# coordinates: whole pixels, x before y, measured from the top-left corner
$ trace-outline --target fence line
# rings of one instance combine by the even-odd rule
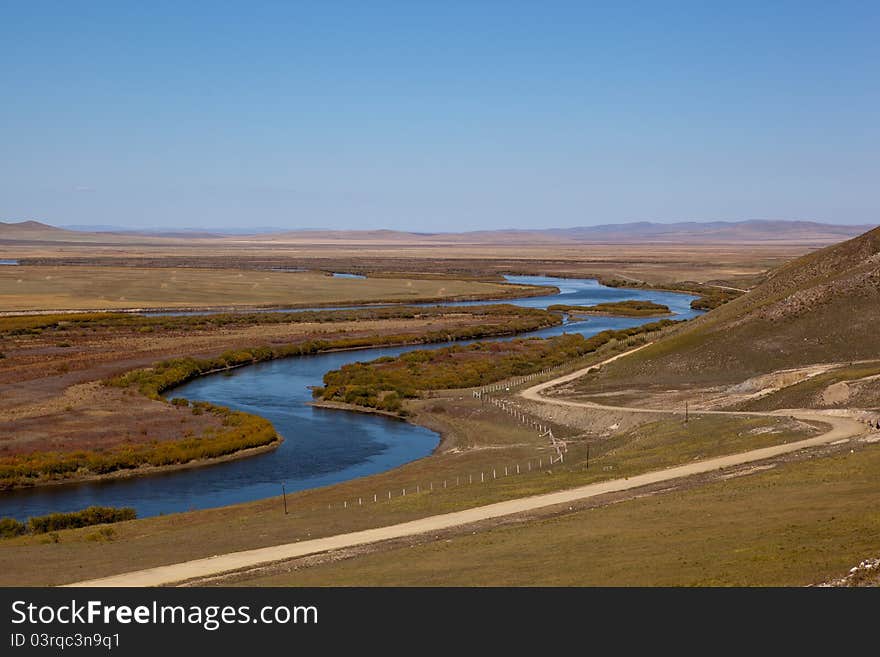
[[[431,492],[437,490],[484,484],[503,478],[531,473],[564,462],[564,451],[546,459],[542,457],[528,460],[524,463],[517,463],[485,468],[479,472],[479,480],[475,479],[475,473],[471,472],[464,477],[460,475],[431,480],[426,485],[419,483],[399,489],[399,493],[395,495],[392,489],[387,490],[384,496],[376,491],[370,495],[362,495],[352,496],[335,503],[327,503],[327,510],[338,509],[347,509],[357,507],[367,507],[371,504],[378,504],[385,500],[397,499],[414,493]],[[312,506],[310,510],[315,511],[316,507]]]
[[[564,457],[568,450],[568,443],[554,435],[552,427],[522,410],[511,400],[491,396],[493,392],[510,392],[511,389],[569,367],[584,359],[574,359],[555,366],[544,368],[537,372],[485,386],[473,391],[473,397],[491,405],[508,414],[522,424],[537,431],[538,437],[547,439],[554,452],[546,459],[548,468],[554,465],[564,463]],[[504,465],[504,477],[531,473],[535,467],[540,471],[545,465],[543,456],[536,459],[529,459],[524,465],[520,463]],[[474,485],[474,472],[466,474],[466,482],[461,475],[456,475],[453,480],[451,476],[438,481],[429,481],[425,491],[431,492],[435,491],[435,483],[445,489],[456,487]],[[381,497],[379,493],[372,493],[372,503],[377,504],[385,499],[390,500],[406,496],[408,491],[418,493],[422,492],[422,483],[413,486],[402,488],[399,495],[395,497],[392,490],[387,490],[387,498]],[[478,484],[485,484],[489,469],[480,471]],[[336,504],[336,508],[349,509],[348,499]],[[492,480],[498,480],[499,467],[491,468]],[[370,506],[364,503],[362,496],[357,498],[357,506]],[[328,503],[328,511],[334,507],[334,503]]]

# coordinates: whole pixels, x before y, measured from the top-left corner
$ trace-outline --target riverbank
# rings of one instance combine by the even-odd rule
[[[213,362],[216,357],[200,357],[207,361],[204,368],[197,364],[198,359],[165,360],[157,379],[152,380],[157,371],[152,371],[143,378],[139,376],[129,382],[139,387],[143,384],[148,384],[147,395],[155,397],[153,401],[126,388],[103,387],[101,391],[106,395],[116,395],[115,402],[107,401],[108,414],[103,417],[111,417],[123,407],[129,412],[139,405],[143,406],[144,420],[149,412],[151,425],[154,417],[169,416],[168,428],[172,430],[174,413],[179,420],[194,421],[186,409],[158,401],[160,388],[166,390],[168,384],[188,379],[190,372],[199,373],[222,370],[257,372],[241,365],[261,362],[260,369],[275,361],[276,352],[279,348],[287,355],[305,354],[297,347],[296,353],[287,351],[284,345],[290,342],[283,337],[292,330],[300,332],[299,345],[314,339],[317,324],[302,323],[303,317],[297,314],[290,322],[284,313],[270,317],[263,315],[180,317],[147,317],[125,316],[107,318],[81,324],[75,321],[56,321],[52,318],[45,319],[41,325],[23,327],[14,340],[45,345],[47,349],[58,337],[83,339],[87,337],[117,357],[123,351],[130,357],[132,348],[112,348],[109,343],[121,335],[139,335],[138,339],[155,348],[157,338],[167,336],[173,340],[168,345],[186,353],[199,353],[198,349],[186,348],[185,341],[194,335],[201,334],[215,338],[223,335],[229,346],[222,363]],[[395,350],[408,349],[402,345],[425,343],[425,335],[433,335],[432,341],[443,341],[478,337],[486,323],[498,322],[495,331],[491,337],[508,335],[521,330],[532,330],[541,326],[550,326],[541,334],[550,335],[567,331],[559,325],[561,318],[557,315],[535,307],[521,307],[508,304],[499,306],[459,306],[447,308],[379,308],[339,311],[315,311],[307,314],[309,318],[322,319],[337,318],[341,320],[320,326],[333,334],[333,340],[320,340],[314,344],[321,348],[307,353],[321,353],[321,356],[312,356],[288,371],[302,370],[301,364],[308,364],[307,369],[333,355],[341,356],[331,362],[344,363],[351,359],[342,356],[343,350],[356,346],[369,348],[376,344],[375,335],[376,330],[382,331],[380,343],[397,345],[391,348]],[[79,407],[92,416],[96,406],[94,399],[89,398],[66,405],[62,402],[57,405],[59,421],[67,421],[70,414],[79,415]],[[257,329],[264,335],[270,330],[281,338],[270,341],[260,340],[264,344],[283,344],[254,351],[252,346],[243,340],[247,332]],[[637,320],[609,318],[596,324],[581,322],[575,332],[584,331],[591,335],[605,326],[634,326]],[[338,438],[349,434],[356,445],[367,439],[366,435],[360,435],[351,429],[341,427],[333,434],[328,434],[326,439],[331,443]],[[664,303],[674,303],[681,313],[686,306],[677,295],[660,295]],[[227,378],[222,373],[210,378],[218,382],[250,379],[250,375],[238,374]],[[593,298],[595,283],[591,281],[584,281],[581,288],[585,299]],[[321,368],[307,384],[302,384],[303,389],[308,385],[319,383],[321,376],[335,367],[330,366]],[[526,282],[555,289],[555,279],[531,279]],[[401,342],[401,334],[389,328],[404,326],[414,330],[408,334],[413,338]],[[267,468],[272,471],[275,456],[268,460],[260,458],[258,469]],[[217,483],[223,489],[238,485],[247,485],[248,477],[242,477],[241,482],[234,484],[230,481]],[[511,317],[538,323],[530,325],[512,326]],[[56,346],[49,349],[54,357],[63,359],[65,351]],[[363,427],[368,431],[386,431],[374,423],[368,423]],[[287,431],[289,435],[297,435],[303,428],[295,423]],[[366,313],[370,320],[350,322],[361,313]],[[208,503],[222,505],[227,498],[222,495]],[[142,429],[136,433],[128,433],[129,439],[138,440],[143,433]],[[94,429],[96,424],[78,421],[80,427]],[[44,379],[39,386],[40,393],[45,394],[48,387]],[[348,426],[349,421],[341,418],[330,423]],[[196,396],[195,399],[217,399],[206,392],[206,396]],[[444,449],[449,444],[445,432],[441,443]],[[282,404],[293,403],[292,410],[301,402],[291,402],[288,397]],[[137,506],[137,501],[127,497],[125,503]],[[284,475],[267,474],[276,482]],[[156,363],[158,359],[154,358],[142,364],[148,366]],[[245,325],[252,320],[258,322],[259,326],[250,327]],[[150,328],[149,336],[141,337],[144,328]],[[127,415],[119,418],[121,425],[130,419]],[[94,369],[95,360],[92,356],[87,364]],[[312,482],[308,478],[311,486],[320,485],[323,479]],[[203,342],[200,350],[203,354],[209,342]],[[74,373],[70,372],[62,377],[68,381]],[[101,489],[95,489],[94,495],[101,497]],[[168,507],[163,504],[159,509],[163,512],[167,512]],[[118,368],[122,361],[113,361],[114,368]],[[394,313],[402,313],[401,317],[392,320]],[[426,453],[438,445],[433,441]],[[565,282],[566,290],[571,290],[571,283]],[[0,377],[3,371],[3,362],[0,360]],[[569,291],[566,298],[576,300]],[[88,503],[103,503],[101,498]],[[17,386],[11,389],[18,392],[23,387]],[[168,352],[154,354],[159,357],[165,356]],[[236,335],[236,341],[230,345],[230,339]],[[216,347],[207,352],[217,354]],[[266,412],[271,415],[274,411],[267,407]],[[419,424],[412,424],[414,430],[420,428]],[[16,361],[16,355],[6,361]],[[34,509],[32,514],[38,514],[40,509]],[[17,427],[27,426],[19,421]],[[259,494],[249,493],[252,499]],[[344,345],[339,344],[337,340],[344,340]],[[406,458],[419,458],[419,454]],[[188,369],[195,363],[195,370]],[[33,375],[32,369],[27,369],[28,373]],[[467,436],[463,436],[463,442],[467,442]],[[195,420],[199,421],[205,416],[201,416]],[[169,483],[172,488],[178,484]],[[608,298],[607,294],[598,298]],[[227,503],[238,500],[232,498]],[[260,399],[265,398],[261,391]],[[244,467],[235,470],[245,471]],[[298,457],[293,463],[300,462]],[[279,450],[287,453],[288,449]],[[274,491],[276,484],[271,487]]]
[[[280,494],[248,503],[143,519],[114,525],[116,535],[96,552],[86,530],[61,531],[58,543],[44,544],[34,537],[11,538],[0,545],[0,580],[4,585],[61,584],[226,553],[330,536],[393,524],[512,499],[627,476],[670,464],[659,444],[645,456],[641,447],[644,440],[634,433],[599,450],[594,444],[589,468],[585,468],[583,443],[571,442],[565,463],[548,468],[546,458],[551,452],[547,441],[489,404],[485,406],[462,391],[453,391],[414,403],[449,426],[447,446],[431,456],[382,473],[337,484],[287,494],[287,514]],[[701,426],[686,435],[665,434],[675,457],[680,449],[703,450],[705,454],[724,454],[744,446],[737,434],[751,430],[750,445],[779,444],[798,437],[781,417],[767,432],[761,419],[725,422],[718,418],[708,433]],[[565,428],[555,425],[554,430],[562,436]],[[538,468],[538,460],[544,458],[544,468]],[[521,474],[516,475],[516,464],[521,465]],[[19,568],[8,568],[17,561]]]
[[[271,443],[256,447],[240,449],[232,453],[221,456],[208,458],[195,458],[188,462],[163,465],[142,465],[135,468],[114,471],[101,474],[81,474],[74,477],[62,479],[48,479],[4,488],[0,488],[0,492],[5,491],[16,491],[42,487],[52,487],[114,481],[135,478],[146,477],[199,468],[243,459],[267,453],[276,450],[284,441],[284,437],[278,436],[276,440]]]
[[[88,351],[79,336],[109,356],[104,336],[115,341],[127,332],[140,336],[147,326],[152,336],[146,339],[155,358],[148,367],[105,378],[105,386],[96,386],[89,379],[106,370],[90,358],[84,371],[55,374],[61,398],[51,403],[18,404],[5,411],[0,404],[0,430],[4,425],[4,412],[9,414],[5,424],[15,430],[0,459],[0,473],[5,472],[6,488],[42,487],[60,482],[78,483],[172,471],[184,463],[188,469],[228,461],[225,453],[216,458],[178,458],[186,461],[145,467],[132,454],[173,452],[213,431],[228,431],[200,404],[165,403],[160,395],[197,376],[228,373],[245,365],[286,357],[342,352],[386,346],[402,346],[508,335],[560,324],[560,319],[542,310],[505,305],[453,309],[408,307],[317,312],[285,322],[286,316],[259,316],[203,318],[143,318],[89,315],[82,321],[48,319],[5,328],[13,341],[22,345],[0,360],[0,375],[20,368],[20,353],[36,354],[33,346],[45,344],[52,358],[67,359],[67,347],[50,346],[53,333],[82,348],[74,353],[82,358]],[[253,328],[303,332],[299,340],[276,346],[255,347],[237,342],[219,356],[157,360],[182,346],[177,331],[182,328],[215,335],[221,331],[229,340],[229,329],[252,321],[258,324]],[[40,432],[46,416],[55,416],[70,446],[70,456],[64,456],[56,440],[47,444],[51,453],[41,454],[28,432]],[[51,389],[44,378],[36,377],[32,388],[18,380],[14,392],[46,395]],[[112,351],[115,367],[131,361],[131,348]],[[240,458],[260,454],[244,435]],[[105,463],[117,445],[129,445],[118,455],[119,467]],[[164,333],[170,338],[163,353],[155,350]],[[17,445],[32,450],[17,456],[8,452]],[[64,386],[74,376],[88,382]],[[300,320],[325,319],[324,325]],[[92,464],[100,462],[102,471],[96,471]],[[324,338],[314,337],[319,326]],[[45,358],[41,364],[51,373]],[[155,420],[166,417],[159,426]]]

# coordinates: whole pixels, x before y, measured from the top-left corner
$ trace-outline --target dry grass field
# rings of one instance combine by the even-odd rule
[[[85,266],[7,266],[0,268],[0,311],[94,309],[282,306],[299,307],[360,304],[374,302],[403,302],[479,298],[493,299],[517,296],[522,290],[506,284],[448,279],[434,280],[394,278],[358,279],[336,277],[320,272],[281,272],[226,269],[103,267]]]
[[[875,556],[880,517],[875,502],[880,492],[880,448],[873,446],[862,450],[789,464],[751,475],[584,510],[575,510],[555,518],[511,525],[473,534],[469,532],[426,543],[413,541],[381,551],[323,563],[287,565],[240,579],[237,584],[252,586],[794,586],[816,584],[840,576],[864,559]]]
[[[111,539],[95,543],[90,528],[60,531],[57,542],[38,536],[0,540],[0,585],[58,584],[216,554],[386,525],[431,515],[638,473],[679,462],[683,458],[717,455],[802,438],[813,430],[777,419],[706,418],[707,426],[684,428],[678,420],[667,421],[650,451],[641,450],[639,434],[627,431],[604,445],[594,445],[587,468],[585,444],[573,442],[565,464],[548,467],[549,444],[502,412],[483,406],[455,390],[422,402],[415,420],[443,431],[444,440],[436,454],[387,472],[333,486],[288,495],[289,515],[283,515],[280,499],[275,498],[229,507],[149,518],[114,525]],[[371,503],[373,493],[381,494],[379,503]],[[521,464],[521,474],[515,475],[515,464]],[[394,495],[390,501],[384,496],[389,489]],[[486,483],[480,483],[480,472],[485,473]],[[507,465],[510,475],[502,474]]]
[[[746,245],[692,244],[681,246],[666,244],[592,244],[588,245],[550,244],[489,245],[485,244],[427,245],[370,243],[364,244],[254,244],[202,245],[191,242],[184,244],[163,244],[91,245],[87,246],[9,243],[2,246],[2,257],[20,259],[32,264],[84,264],[229,268],[263,268],[280,267],[365,272],[440,273],[466,276],[511,273],[632,279],[657,284],[686,280],[702,282],[717,280],[747,285],[765,271],[815,249],[818,245],[800,244],[754,244]]]

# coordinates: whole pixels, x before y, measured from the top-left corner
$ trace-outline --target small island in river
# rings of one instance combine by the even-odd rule
[[[673,314],[668,306],[645,300],[629,300],[625,301],[603,303],[587,306],[559,304],[550,305],[547,309],[552,312],[564,312],[576,315],[593,315],[612,316],[645,317],[664,316]]]

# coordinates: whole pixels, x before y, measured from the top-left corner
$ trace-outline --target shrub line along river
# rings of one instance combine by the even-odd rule
[[[75,511],[91,505],[132,506],[141,517],[229,505],[280,495],[282,481],[289,492],[328,485],[389,470],[432,453],[439,442],[439,435],[425,428],[383,416],[313,407],[309,386],[321,385],[324,373],[350,362],[371,360],[383,356],[393,356],[416,349],[437,349],[449,343],[403,346],[328,353],[265,362],[198,378],[174,389],[171,396],[206,401],[267,417],[285,439],[279,448],[260,455],[207,466],[144,476],[7,491],[0,496],[0,515],[21,519],[57,511]],[[670,292],[605,287],[594,280],[523,276],[508,276],[511,283],[556,286],[560,294],[504,301],[521,306],[543,308],[553,304],[587,305],[633,299],[648,300],[669,306],[676,319],[689,319],[701,313],[690,309],[691,295]],[[525,334],[529,336],[549,337],[567,332],[589,336],[608,329],[622,329],[657,320],[653,318],[592,317]],[[481,305],[491,302],[475,301],[433,305]]]

